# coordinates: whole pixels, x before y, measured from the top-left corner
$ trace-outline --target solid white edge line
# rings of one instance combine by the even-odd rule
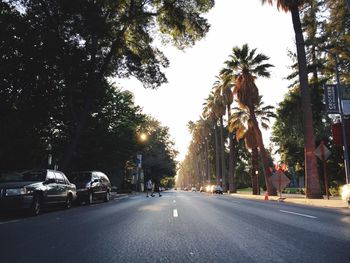
[[[12,220],[8,221],[0,222],[0,225],[9,224],[9,223],[13,223],[21,221],[22,220]]]
[[[177,209],[173,209],[173,217],[178,217],[178,214]]]
[[[292,214],[301,216],[309,218],[313,218],[313,219],[317,218],[317,217],[309,215],[299,213],[283,210],[279,210],[280,212]]]

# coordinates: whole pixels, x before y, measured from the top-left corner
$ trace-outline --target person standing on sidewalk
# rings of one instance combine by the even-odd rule
[[[151,179],[149,179],[146,183],[146,193],[147,193],[146,197],[149,197],[149,191],[151,194],[151,196],[154,196],[152,192],[152,190],[153,184]]]

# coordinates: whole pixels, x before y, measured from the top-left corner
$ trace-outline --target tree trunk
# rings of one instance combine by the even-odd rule
[[[304,138],[305,147],[304,148],[305,163],[306,193],[306,198],[322,198],[322,196],[319,179],[317,168],[317,163],[316,158],[314,153],[315,147],[313,125],[313,120],[309,87],[308,86],[307,64],[306,61],[305,46],[300,19],[298,7],[294,6],[290,8],[292,17],[293,25],[295,33],[298,63],[300,85],[303,114]]]
[[[229,191],[232,193],[236,193],[236,188],[234,174],[235,155],[235,145],[233,136],[233,132],[229,132],[228,134],[229,138],[229,166],[228,175],[229,187]],[[231,112],[230,105],[227,105],[227,113],[228,121],[230,120]]]
[[[205,153],[206,157],[205,155],[206,159],[205,157],[206,163],[206,181],[209,182],[210,180],[210,166],[209,159],[208,146],[208,142],[206,138],[205,143]]]
[[[264,174],[266,186],[268,194],[268,195],[275,196],[277,195],[277,190],[273,187],[271,179],[271,171],[269,168],[269,161],[267,153],[265,148],[264,145],[261,131],[260,131],[258,123],[255,114],[254,109],[250,109],[250,116],[254,126],[254,130],[262,161]]]
[[[224,129],[223,122],[223,118],[221,115],[220,120],[220,137],[221,155],[221,172],[222,172],[221,176],[222,180],[222,184],[220,184],[225,192],[227,191],[227,183],[226,172],[225,155],[225,149],[224,140],[223,129]]]
[[[214,127],[215,131],[215,165],[216,165],[215,169],[216,173],[216,177],[217,185],[220,185],[220,173],[221,175],[220,166],[220,151],[219,142],[218,127],[216,122]]]
[[[96,91],[99,87],[100,83],[104,76],[111,61],[115,55],[115,50],[117,47],[121,38],[122,38],[128,27],[128,24],[125,24],[121,30],[117,35],[111,45],[110,49],[107,53],[100,68],[99,69],[96,61],[96,57],[98,52],[98,41],[97,36],[93,36],[91,47],[91,61],[89,66],[87,88],[85,92],[85,96],[84,107],[81,114],[80,118],[77,122],[76,128],[71,140],[71,142],[67,147],[63,159],[61,166],[61,170],[64,170],[68,168],[72,160],[73,155],[76,151],[80,141],[82,133],[86,126],[89,116],[93,102],[93,100],[96,96]]]
[[[258,148],[253,148],[252,151],[252,168],[251,172],[252,184],[252,189],[253,195],[257,195],[259,194],[258,187],[258,177],[256,171],[259,171],[259,155]]]

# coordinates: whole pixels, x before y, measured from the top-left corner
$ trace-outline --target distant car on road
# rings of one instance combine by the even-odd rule
[[[0,210],[13,210],[24,209],[29,210],[30,214],[37,215],[41,212],[43,206],[58,205],[63,205],[67,208],[71,207],[73,202],[76,197],[76,188],[74,184],[70,183],[65,174],[59,171],[47,170],[27,170],[29,171],[17,172],[8,172],[0,174]]]
[[[341,195],[343,200],[345,200],[345,201],[350,209],[350,184],[347,184],[342,187],[342,191]]]
[[[81,203],[92,204],[94,200],[100,199],[106,202],[110,201],[111,185],[109,178],[103,173],[99,171],[83,171],[79,172],[70,173],[68,176],[71,182],[75,184],[77,189],[77,202]]]
[[[197,192],[197,191],[196,187],[192,187],[191,190],[191,192]]]
[[[221,186],[217,185],[215,185],[211,186],[211,190],[210,188],[211,193],[222,194],[223,194],[223,190]]]

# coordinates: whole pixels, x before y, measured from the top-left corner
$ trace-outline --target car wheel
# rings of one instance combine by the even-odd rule
[[[65,206],[66,209],[70,209],[72,206],[72,196],[69,194],[67,197],[66,201]]]
[[[91,191],[88,195],[86,203],[87,204],[89,205],[93,203],[93,196]]]
[[[30,214],[34,216],[36,216],[40,214],[41,210],[41,205],[42,201],[39,195],[37,194],[35,195],[34,195],[32,203],[30,209]]]
[[[107,191],[104,199],[104,202],[108,202],[110,199],[110,193],[111,192]]]

